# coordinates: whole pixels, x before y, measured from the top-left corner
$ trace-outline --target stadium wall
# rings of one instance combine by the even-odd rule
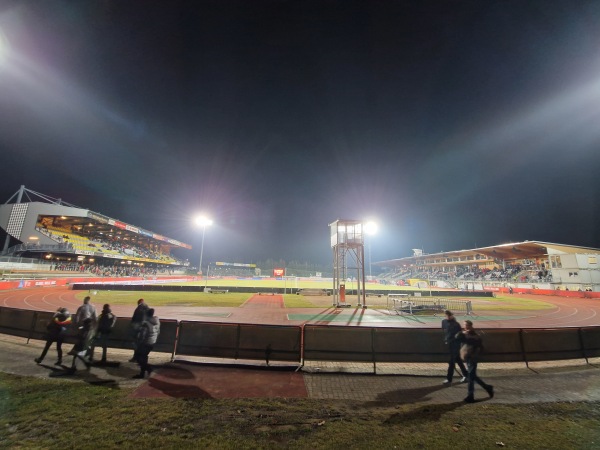
[[[166,276],[159,279],[151,279],[140,277],[106,277],[102,278],[82,277],[57,278],[32,280],[0,281],[0,290],[5,290],[27,288],[31,288],[65,286],[69,286],[75,283],[99,283],[97,284],[90,284],[91,288],[99,289],[99,286],[108,283],[120,283],[119,286],[124,286],[132,284],[142,287],[144,283],[154,283],[158,282],[162,283],[169,282],[188,281],[193,280],[193,277],[172,276]]]

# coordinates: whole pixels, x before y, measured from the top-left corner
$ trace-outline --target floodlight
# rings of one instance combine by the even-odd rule
[[[194,220],[194,222],[196,225],[204,227],[209,226],[213,224],[213,220],[203,215],[201,216],[197,216]]]
[[[365,233],[369,235],[373,235],[377,233],[378,229],[378,225],[376,222],[370,221],[364,224],[364,229]]]
[[[1,29],[0,30],[0,65],[6,61],[8,59],[9,55],[9,47],[8,42],[3,33]]]
[[[363,225],[364,233],[368,235],[372,236],[376,234],[378,230],[378,224],[373,221],[368,221]],[[372,278],[372,269],[371,246],[371,241],[370,239],[367,241],[368,245],[369,269],[369,277]]]
[[[198,270],[198,274],[202,275],[202,268],[203,252],[204,242],[206,227],[213,224],[213,220],[204,215],[200,215],[195,218],[194,221],[195,224],[202,227],[202,235],[201,248],[199,266]]]

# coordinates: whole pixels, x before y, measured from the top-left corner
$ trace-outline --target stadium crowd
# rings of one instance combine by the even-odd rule
[[[547,269],[544,263],[537,265],[507,264],[504,268],[494,267],[493,269],[467,265],[463,266],[456,266],[456,271],[449,271],[435,270],[431,271],[421,270],[405,270],[385,274],[380,277],[380,283],[385,284],[404,284],[409,279],[429,279],[453,281],[471,280],[484,281],[527,282],[532,281],[547,282],[552,281],[552,276]]]

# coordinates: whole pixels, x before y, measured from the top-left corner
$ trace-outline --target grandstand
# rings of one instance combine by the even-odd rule
[[[416,280],[429,280],[430,284],[440,287],[465,288],[476,286],[483,288],[489,286],[516,286],[540,289],[587,291],[600,291],[600,249],[536,241],[525,241],[517,243],[503,244],[494,246],[429,254],[417,251],[413,256],[391,260],[372,263],[388,270],[379,278],[383,284],[412,284]]]
[[[177,248],[191,249],[190,245],[178,241],[106,216],[27,189],[23,186],[6,204],[0,206],[0,225],[10,237],[18,241],[17,245],[10,246],[8,236],[1,255],[15,257],[36,258],[44,261],[55,270],[70,270],[94,272],[96,274],[132,274],[152,273],[184,268],[190,263],[178,259],[171,254],[172,249]],[[16,202],[10,203],[16,195]]]

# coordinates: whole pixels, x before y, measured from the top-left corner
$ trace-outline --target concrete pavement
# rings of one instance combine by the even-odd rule
[[[0,371],[12,374],[60,380],[67,382],[83,382],[135,388],[134,396],[223,398],[240,397],[299,397],[376,402],[443,404],[461,401],[466,395],[466,384],[460,384],[457,377],[452,386],[447,387],[442,384],[446,369],[446,364],[377,364],[377,375],[373,375],[373,365],[361,363],[308,362],[296,373],[294,367],[258,364],[251,362],[198,359],[193,363],[182,361],[170,362],[170,354],[152,353],[149,361],[158,367],[149,380],[137,380],[130,378],[138,372],[136,364],[127,362],[133,351],[109,349],[109,360],[114,363],[109,367],[92,367],[89,371],[79,370],[73,375],[67,375],[62,367],[52,365],[56,360],[56,349],[52,346],[42,366],[33,361],[41,352],[43,342],[0,334]],[[476,400],[504,404],[570,401],[600,401],[600,358],[593,358],[587,366],[584,360],[559,361],[530,363],[529,368],[523,363],[481,364],[478,371],[481,378],[495,387],[496,395],[490,400],[482,389],[476,387]],[[69,366],[72,358],[65,353],[72,347],[66,343],[64,360]]]

